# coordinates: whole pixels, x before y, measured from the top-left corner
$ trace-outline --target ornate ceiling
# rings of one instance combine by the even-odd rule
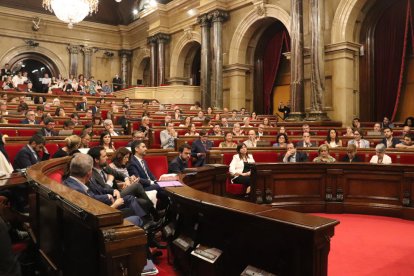
[[[119,3],[115,2],[115,0],[100,0],[98,13],[91,16],[86,17],[85,21],[90,21],[107,24],[114,25],[127,25],[134,20],[133,11],[134,8],[138,8],[143,6],[143,3],[139,3],[142,1],[148,1],[146,0],[123,0]],[[1,6],[25,10],[45,14],[51,14],[42,7],[42,0],[0,0],[0,10]],[[158,0],[159,3],[165,4],[172,0]]]

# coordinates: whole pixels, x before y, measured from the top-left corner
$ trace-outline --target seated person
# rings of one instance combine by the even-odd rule
[[[385,128],[394,128],[394,125],[387,116],[384,116],[383,122],[382,122],[381,127],[384,131]]]
[[[194,123],[190,123],[192,124],[188,127],[188,131],[185,134],[185,136],[199,136],[199,133],[197,132],[196,125]]]
[[[401,143],[400,142],[398,138],[393,137],[393,132],[391,128],[389,127],[385,127],[383,130],[384,136],[386,136],[382,139],[381,143],[385,145],[388,148],[395,148],[397,144]]]
[[[141,124],[138,129],[140,131],[144,133],[144,135],[145,139],[149,139],[149,136],[151,132],[150,123],[150,118],[147,116],[143,116],[141,120]]]
[[[339,139],[337,131],[334,129],[330,129],[328,133],[327,137],[324,143],[328,145],[330,148],[341,147],[342,147],[342,141]]]
[[[104,131],[100,134],[100,138],[99,145],[101,146],[108,152],[115,152],[116,149],[115,148],[114,144],[112,140],[112,137],[109,132],[105,131]]]
[[[339,161],[344,162],[351,162],[349,163],[356,162],[360,162],[364,161],[357,155],[356,156],[357,150],[357,148],[355,144],[349,144],[347,148],[347,155],[346,155]]]
[[[286,149],[287,147],[287,150],[283,160],[284,163],[288,163],[293,162],[293,163],[298,162],[306,162],[308,161],[308,157],[306,153],[300,152],[296,150],[294,143],[288,143]]]
[[[165,209],[168,205],[169,200],[167,195],[165,191],[157,184],[157,180],[150,170],[144,158],[147,152],[147,148],[146,144],[142,141],[134,141],[131,146],[132,156],[128,165],[127,164],[127,169],[130,176],[135,176],[143,186],[145,191],[157,190],[157,209],[161,210]]]
[[[288,138],[286,134],[284,133],[279,133],[276,138],[277,143],[275,143],[274,142],[273,147],[283,148],[286,148],[288,143]]]
[[[114,126],[112,120],[110,119],[105,119],[103,123],[103,125],[106,131],[112,136],[118,136],[121,134],[119,133],[118,132],[114,130]]]
[[[195,167],[199,167],[204,165],[205,164],[206,156],[207,151],[210,150],[213,145],[213,142],[208,140],[208,136],[206,132],[202,130],[198,139],[195,140],[192,144],[191,156],[196,159],[193,163],[194,168]]]
[[[348,145],[354,144],[357,148],[368,148],[370,147],[370,143],[368,140],[362,139],[363,137],[361,132],[359,129],[355,129],[353,133],[354,133],[354,139],[348,141]]]
[[[382,144],[377,144],[375,148],[376,154],[377,155],[372,156],[371,160],[370,161],[371,164],[392,164],[392,160],[391,157],[385,154],[386,147],[385,145],[381,143]]]
[[[232,176],[231,183],[242,184],[246,186],[246,193],[249,194],[250,192],[250,188],[251,166],[248,164],[256,163],[252,155],[248,153],[247,146],[243,143],[239,143],[236,149],[238,153],[234,155],[229,167],[229,172]]]
[[[411,127],[409,126],[403,126],[402,132],[402,136],[407,135],[405,134],[410,134],[411,132]]]
[[[220,124],[217,121],[214,125],[213,130],[208,134],[211,136],[222,136],[223,134],[221,130]]]
[[[301,147],[305,148],[312,147],[316,147],[316,143],[312,142],[311,141],[311,136],[309,132],[303,132],[303,137],[302,141],[297,142],[296,147]]]
[[[409,133],[404,135],[403,142],[399,144],[396,145],[396,148],[409,149],[414,149],[413,134],[412,134]]]
[[[219,147],[222,148],[233,148],[237,147],[237,145],[233,140],[233,134],[230,132],[226,132],[225,137],[225,141],[221,142],[220,141]]]
[[[172,148],[173,150],[175,147],[175,141],[177,138],[177,133],[174,129],[174,125],[172,122],[168,122],[165,130],[161,131],[160,134],[161,147],[164,149]]]
[[[25,124],[36,125],[40,123],[35,119],[35,111],[33,110],[28,110],[25,115],[26,117],[27,118],[23,120],[22,119],[21,124]]]
[[[119,194],[115,193],[111,194],[107,193],[96,193],[90,188],[90,184],[89,180],[92,174],[93,165],[93,161],[92,157],[86,154],[78,153],[72,159],[70,163],[69,172],[69,177],[65,179],[63,183],[67,186],[79,192],[89,196],[101,202],[114,208],[119,209],[124,212],[127,220],[134,224],[138,226],[142,226],[145,224],[140,216],[144,217],[146,215],[144,210],[136,203],[130,207],[135,207],[135,210],[126,210],[127,206],[126,206],[123,198]],[[132,199],[131,202],[135,202]]]
[[[179,147],[178,152],[179,150],[179,155],[172,160],[169,164],[168,171],[168,173],[174,173],[179,174],[184,172],[188,165],[188,161],[191,155],[191,149],[190,145],[186,144],[184,144]]]
[[[243,142],[248,148],[257,147],[257,141],[256,134],[254,130],[249,130],[248,133],[248,140],[247,140]]]
[[[36,133],[45,137],[56,136],[58,135],[58,131],[54,131],[55,123],[54,119],[50,117],[46,117],[43,121],[44,127],[40,129],[40,130]]]
[[[22,148],[16,155],[14,161],[14,167],[17,171],[17,169],[25,169],[41,161],[48,160],[50,156],[45,146],[45,139],[42,135],[34,134],[30,139],[27,145]]]
[[[234,123],[233,126],[233,131],[232,131],[234,136],[244,136],[244,134],[243,129],[242,131],[239,123]]]
[[[318,163],[331,163],[336,162],[336,159],[329,154],[329,148],[328,146],[324,144],[319,147],[318,152],[319,156],[313,159],[313,162]]]
[[[65,141],[66,145],[58,150],[52,157],[53,158],[57,158],[69,156],[74,154],[75,153],[79,152],[78,150],[80,146],[81,142],[81,138],[79,136],[75,135],[71,135],[71,136],[66,137],[64,141]]]
[[[90,147],[89,144],[91,140],[91,136],[88,132],[84,130],[81,134],[81,143],[79,147],[80,148],[88,148]]]
[[[145,136],[143,132],[138,130],[135,130],[132,134],[132,139],[129,143],[128,141],[127,147],[131,147],[132,143],[135,141],[145,140]]]
[[[8,154],[4,146],[6,142],[6,137],[7,139],[8,135],[4,135],[0,133],[0,173],[4,173],[9,174],[13,172],[13,168],[9,160]]]

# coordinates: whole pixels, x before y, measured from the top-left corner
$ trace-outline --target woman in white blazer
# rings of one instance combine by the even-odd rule
[[[232,177],[232,183],[242,184],[247,186],[246,194],[250,192],[250,184],[251,168],[248,164],[256,163],[252,155],[247,153],[247,146],[243,143],[239,143],[237,146],[237,154],[234,155],[232,160],[230,164],[229,171]]]

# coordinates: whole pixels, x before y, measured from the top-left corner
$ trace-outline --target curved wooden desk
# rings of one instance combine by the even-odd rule
[[[193,237],[195,245],[200,244],[221,248],[223,254],[214,273],[212,274],[206,270],[199,270],[189,252],[175,256],[179,263],[190,263],[190,270],[197,275],[239,275],[248,264],[270,272],[285,275],[327,275],[327,264],[330,247],[330,239],[334,234],[334,227],[340,222],[333,220],[222,197],[193,189],[198,188],[212,193],[221,194],[225,178],[226,166],[201,167],[196,175],[184,178],[184,182],[195,188],[188,187],[166,188],[172,199],[172,215],[175,226],[175,238],[187,235]],[[66,187],[48,177],[51,173],[62,170],[66,165],[68,158],[61,158],[42,162],[30,168],[27,173],[33,184],[36,199],[33,214],[33,223],[40,253],[53,274],[74,275],[122,275],[122,269],[128,269],[128,275],[138,275],[145,261],[144,248],[146,241],[144,231],[122,220],[120,212]]]
[[[391,216],[414,220],[414,210],[413,206],[414,196],[414,166],[397,164],[387,165],[375,165],[363,163],[343,163],[325,164],[303,163],[283,163],[263,164],[257,163],[258,174],[257,189],[265,190],[266,188],[271,189],[273,196],[272,206],[303,212],[352,213],[358,213]],[[260,175],[260,171],[265,171],[268,173]]]
[[[31,186],[35,192],[32,196],[30,214],[32,227],[34,231],[37,246],[46,271],[42,273],[51,275],[139,275],[146,262],[146,236],[143,230],[124,220],[121,212],[61,184],[46,176],[57,171],[62,171],[70,158],[66,157],[42,162],[31,167],[27,171],[28,179],[31,179]]]

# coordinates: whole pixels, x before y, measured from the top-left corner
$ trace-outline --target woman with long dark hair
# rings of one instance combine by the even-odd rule
[[[256,163],[252,155],[248,153],[247,146],[243,143],[239,143],[236,149],[238,153],[234,155],[229,167],[229,172],[232,176],[232,183],[242,184],[246,186],[246,193],[249,194],[250,192],[251,168],[251,164]]]
[[[100,140],[99,145],[103,147],[108,152],[113,152],[116,150],[112,141],[112,138],[109,132],[105,131],[103,131],[100,136]]]
[[[341,147],[342,147],[342,142],[339,138],[336,129],[329,129],[326,139],[324,143],[330,147],[330,148]]]

